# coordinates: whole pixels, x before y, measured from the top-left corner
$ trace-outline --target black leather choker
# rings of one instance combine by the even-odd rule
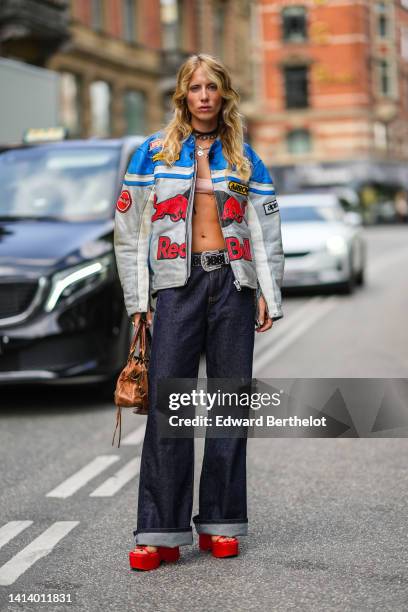
[[[209,137],[217,134],[218,129],[217,128],[213,130],[208,132],[202,132],[198,130],[193,130],[193,134],[196,136],[198,136],[203,137],[201,136]]]

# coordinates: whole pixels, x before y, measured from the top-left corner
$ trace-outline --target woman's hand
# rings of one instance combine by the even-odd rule
[[[263,296],[260,296],[258,300],[258,319],[260,326],[256,328],[256,332],[263,332],[271,328],[273,324],[273,320],[269,316],[266,302]]]
[[[134,313],[132,317],[132,324],[135,328],[138,326],[140,318],[142,314],[141,312],[137,313]],[[147,326],[149,327],[152,325],[153,315],[151,310],[147,310],[149,311],[146,314],[146,318]]]

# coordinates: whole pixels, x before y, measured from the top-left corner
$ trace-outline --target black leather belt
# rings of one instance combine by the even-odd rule
[[[198,253],[192,253],[192,266],[200,266],[206,271],[210,271],[219,268],[224,265],[229,265],[229,258],[228,251],[219,249],[211,251],[205,251]]]

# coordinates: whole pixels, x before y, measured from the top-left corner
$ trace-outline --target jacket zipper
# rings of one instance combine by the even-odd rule
[[[190,209],[192,209],[190,202],[192,202],[194,198],[195,187],[196,181],[197,161],[194,156],[194,169],[192,185],[190,191],[186,217],[186,245],[187,271],[186,278],[184,284],[185,285],[187,284],[191,271],[191,263],[190,242],[189,237],[190,233]]]
[[[190,194],[187,210],[186,221],[186,248],[187,268],[187,272],[186,279],[183,285],[186,285],[191,272],[191,264],[190,243],[189,239],[190,221],[190,209],[192,209],[190,203],[194,198],[196,180],[197,170],[197,161],[194,155],[194,171],[192,184]],[[216,204],[217,213],[221,230],[225,239],[220,217],[217,201]],[[238,291],[241,291],[241,285],[238,279],[235,279],[233,283]],[[235,273],[231,266],[232,271],[234,276],[235,277]],[[210,174],[212,179],[211,166],[210,168]],[[210,146],[209,153],[210,151],[214,143]]]
[[[235,280],[234,279],[233,283],[238,291],[241,291],[241,287],[240,283],[238,279],[236,279],[234,271],[232,267],[231,265],[231,267]],[[215,203],[218,217],[220,226],[224,239],[225,241],[225,237],[222,225],[218,207],[217,200]],[[210,168],[211,179],[212,181],[211,166]],[[210,149],[211,151],[211,147],[214,145],[211,145]],[[227,251],[228,253],[228,248]]]

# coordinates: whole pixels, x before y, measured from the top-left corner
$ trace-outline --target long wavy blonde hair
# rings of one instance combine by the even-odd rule
[[[223,99],[222,106],[218,116],[218,131],[222,145],[223,153],[229,165],[226,171],[232,169],[245,180],[250,177],[252,167],[250,161],[244,154],[244,138],[243,117],[238,110],[240,97],[237,91],[232,87],[230,74],[225,66],[217,59],[211,55],[202,53],[190,56],[181,66],[178,71],[176,87],[172,99],[174,110],[174,116],[163,129],[165,136],[163,140],[162,159],[171,167],[178,157],[182,146],[181,141],[192,133],[191,114],[187,105],[187,97],[189,85],[194,72],[198,67],[202,66],[206,72],[207,76],[215,82]]]

